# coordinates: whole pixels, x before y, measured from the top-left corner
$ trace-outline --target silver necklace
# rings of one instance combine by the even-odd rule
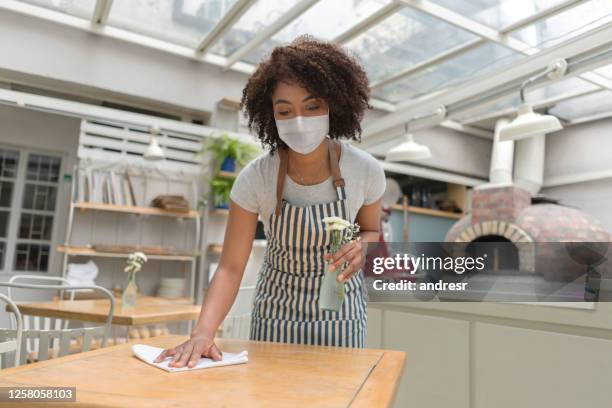
[[[292,168],[294,172],[298,175],[300,182],[300,184],[305,184],[304,181],[304,177],[300,171],[295,167],[292,164]],[[319,174],[322,169],[324,168],[327,163],[327,160],[323,160],[325,161],[322,161],[322,165],[318,168],[315,174]]]

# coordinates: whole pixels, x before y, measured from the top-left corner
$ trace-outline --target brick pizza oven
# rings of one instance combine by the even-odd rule
[[[545,201],[540,204],[536,199],[532,204],[532,195],[521,187],[512,186],[475,188],[472,195],[472,211],[454,224],[447,234],[445,242],[511,242],[515,244],[518,254],[518,270],[522,272],[549,271],[555,262],[565,262],[557,271],[567,271],[573,275],[577,271],[569,272],[567,254],[543,254],[541,251],[554,249],[543,246],[538,247],[539,254],[536,258],[535,242],[606,242],[610,239],[600,222],[580,210]],[[538,266],[537,261],[543,264]]]

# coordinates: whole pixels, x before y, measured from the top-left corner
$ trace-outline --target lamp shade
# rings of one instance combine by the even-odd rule
[[[155,135],[150,135],[150,142],[148,146],[145,151],[143,156],[145,160],[154,161],[158,161],[164,159],[165,156],[163,151],[159,144]]]
[[[518,140],[535,136],[537,135],[551,133],[563,129],[559,119],[551,115],[544,115],[533,112],[531,105],[527,104],[522,104],[518,109],[518,115],[514,120],[503,127],[499,132],[500,141]]]
[[[405,161],[426,159],[432,157],[429,147],[414,142],[412,134],[409,133],[404,136],[404,141],[400,144],[388,151],[385,158],[388,161]]]

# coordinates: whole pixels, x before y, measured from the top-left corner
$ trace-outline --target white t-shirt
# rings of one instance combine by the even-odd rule
[[[276,205],[276,187],[279,163],[279,157],[277,153],[271,155],[267,152],[247,164],[237,177],[233,185],[230,195],[231,200],[247,211],[258,213],[263,223],[266,236],[268,236],[268,225],[270,215],[274,212]],[[341,143],[342,149],[339,162],[341,174],[345,181],[345,189],[350,217],[350,221],[354,222],[357,213],[362,206],[371,204],[380,198],[385,191],[386,185],[384,170],[378,161],[370,154],[350,144]],[[337,200],[336,190],[333,186],[331,177],[321,183],[307,186],[298,184],[287,175],[284,182],[283,198],[294,206],[305,206],[330,202]]]

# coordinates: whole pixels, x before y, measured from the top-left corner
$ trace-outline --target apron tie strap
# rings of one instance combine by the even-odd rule
[[[333,180],[333,184],[336,188],[345,186],[345,182],[341,175],[338,156],[338,151],[342,148],[337,140],[330,139],[328,145],[329,149],[329,153],[331,172]]]
[[[276,202],[275,215],[279,215],[281,207],[285,176],[287,173],[288,162],[288,158],[287,151],[283,148],[279,148],[277,151],[279,155],[280,162],[278,171],[276,191]]]

